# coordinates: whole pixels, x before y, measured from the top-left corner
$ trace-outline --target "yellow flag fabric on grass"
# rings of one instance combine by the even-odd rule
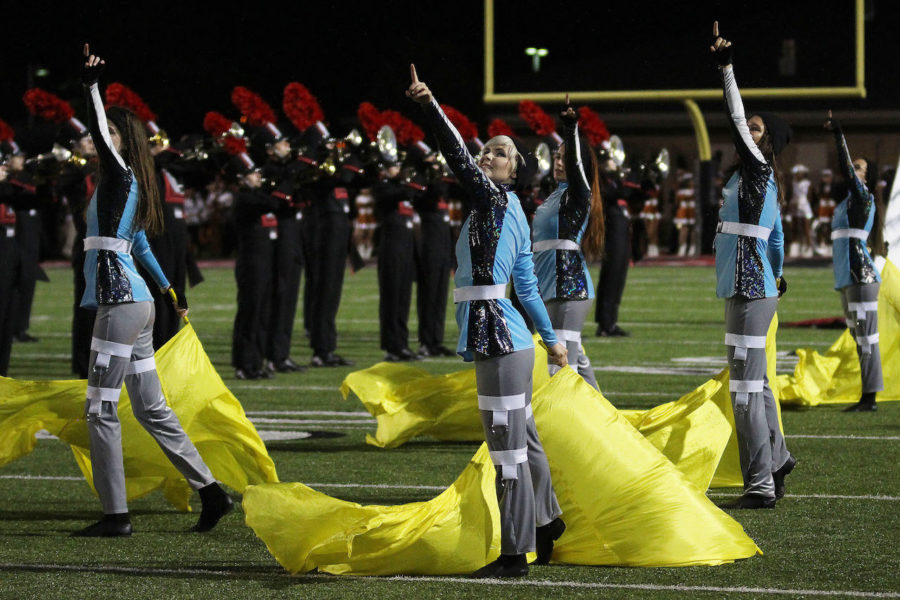
[[[209,360],[192,326],[187,325],[155,354],[156,365],[167,401],[217,480],[240,492],[249,484],[278,481],[275,468],[255,428],[247,418],[239,402],[226,387]],[[31,451],[35,444],[34,433],[44,428],[70,445],[78,465],[93,489],[88,432],[83,416],[86,388],[85,380],[37,382],[0,378],[0,442],[5,442],[0,449],[0,464],[5,464]],[[169,502],[179,510],[189,510],[190,487],[166,457],[153,439],[134,418],[127,392],[123,385],[118,408],[122,429],[122,438],[127,498],[131,500],[160,488]]]
[[[781,402],[786,405],[809,406],[857,402],[861,394],[861,377],[855,342],[849,330],[845,330],[823,355],[811,349],[797,349],[799,360],[792,375],[779,375],[777,381]],[[886,261],[881,271],[882,280],[878,298],[878,315],[879,343],[885,389],[877,394],[877,401],[900,401],[900,316],[900,269],[890,261]]]
[[[552,477],[568,529],[556,545],[554,561],[590,565],[645,566],[715,565],[755,555],[759,550],[738,523],[715,506],[701,491],[639,433],[601,396],[571,369],[564,369],[534,394],[534,417],[550,463]],[[494,486],[495,472],[484,444],[450,488],[432,500],[396,506],[365,506],[331,498],[300,484],[270,484],[248,487],[242,500],[247,523],[265,543],[275,558],[290,572],[304,572],[315,568],[329,573],[362,575],[470,573],[499,555],[499,514]],[[728,425],[720,421],[718,436]]]
[[[367,435],[367,442],[378,447],[395,448],[416,436],[428,435],[443,440],[476,441],[484,438],[478,410],[474,368],[434,377],[421,369],[393,363],[379,363],[370,368],[352,373],[343,382],[341,390],[346,399],[352,391],[378,422],[375,436]],[[623,415],[700,488],[741,486],[742,482],[726,368],[715,377],[677,400],[646,410],[622,410]],[[767,335],[767,374],[771,382],[775,380],[777,313]],[[538,346],[535,351],[534,390],[547,380],[546,353]],[[724,417],[731,431],[724,442],[718,425]]]

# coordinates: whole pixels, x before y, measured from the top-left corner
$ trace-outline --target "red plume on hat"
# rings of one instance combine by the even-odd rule
[[[12,127],[11,127],[4,121],[0,118],[0,142],[13,140],[15,136],[15,133]]]
[[[242,120],[254,126],[262,126],[268,123],[275,123],[277,119],[272,107],[262,99],[259,95],[245,87],[241,86],[236,86],[233,90],[231,96],[231,100],[234,105],[242,114]]]
[[[444,112],[450,121],[460,134],[464,141],[470,141],[478,136],[477,125],[470,120],[467,116],[458,110],[451,106],[442,104],[441,108]]]
[[[66,101],[53,94],[39,88],[35,88],[25,92],[23,96],[23,101],[30,113],[38,117],[56,124],[60,124],[65,122],[74,117],[75,112],[71,105]]]
[[[220,113],[214,111],[210,111],[205,114],[203,124],[204,130],[212,136],[225,150],[229,155],[237,155],[247,151],[247,143],[245,139],[233,135],[229,133],[233,122]]]
[[[591,146],[598,146],[604,142],[609,140],[610,134],[603,119],[595,112],[585,105],[578,109],[579,118],[578,119],[578,126],[587,137]]]
[[[302,132],[316,123],[324,120],[324,113],[316,97],[304,86],[297,82],[291,82],[284,88],[282,107],[284,112],[298,131]]]
[[[556,133],[556,127],[554,119],[549,115],[539,106],[532,101],[524,100],[519,103],[519,114],[526,122],[534,133],[543,136],[552,136],[559,144],[562,140]]]
[[[357,112],[357,116],[367,136],[371,141],[375,141],[379,129],[385,124],[380,111],[370,102],[362,102],[359,106]]]
[[[405,146],[409,146],[423,140],[425,136],[423,130],[410,120],[397,111],[387,110],[381,112],[386,124],[391,126],[396,136],[398,143]]]
[[[157,116],[137,93],[121,83],[113,82],[108,85],[105,92],[106,100],[106,107],[117,106],[127,109],[135,113],[142,122],[156,121]]]
[[[488,136],[491,138],[502,135],[510,137],[515,137],[515,134],[512,128],[503,120],[499,118],[494,118],[488,126]]]

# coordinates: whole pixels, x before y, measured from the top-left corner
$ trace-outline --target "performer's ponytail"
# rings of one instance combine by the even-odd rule
[[[596,261],[602,257],[605,244],[605,224],[602,198],[600,192],[600,181],[598,169],[598,159],[593,149],[585,143],[586,152],[582,152],[582,156],[590,156],[590,162],[589,172],[591,179],[591,205],[587,229],[581,244],[587,261]]]

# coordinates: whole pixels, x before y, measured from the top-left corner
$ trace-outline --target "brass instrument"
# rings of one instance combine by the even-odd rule
[[[167,149],[170,145],[170,139],[167,134],[164,130],[160,129],[157,133],[150,137],[149,136],[148,142],[151,144],[155,144],[160,145],[163,149]]]
[[[665,179],[669,172],[671,165],[670,156],[668,151],[666,148],[662,148],[656,158],[654,162],[657,171],[660,173],[661,179]]]
[[[620,137],[616,135],[612,135],[609,139],[609,147],[608,152],[610,157],[620,170],[624,164],[626,159],[626,155],[623,142]]]
[[[388,164],[393,164],[397,162],[399,157],[398,152],[398,145],[395,134],[390,126],[384,125],[379,130],[376,137],[375,145],[381,160]]]
[[[50,152],[43,153],[26,160],[26,164],[31,165],[52,161],[59,163],[70,163],[83,168],[87,163],[87,160],[79,155],[74,153],[56,142]]]
[[[538,167],[537,172],[538,176],[542,179],[551,172],[553,164],[553,155],[547,143],[541,142],[536,147],[534,152],[537,162]]]

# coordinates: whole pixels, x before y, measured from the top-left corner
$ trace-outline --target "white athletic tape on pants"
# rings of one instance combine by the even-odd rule
[[[862,354],[871,354],[871,346],[877,344],[879,341],[879,333],[877,332],[873,334],[868,336],[857,336],[856,341],[859,346]]]
[[[517,465],[523,463],[527,462],[527,447],[523,447],[518,449],[498,451],[490,451],[490,453],[493,464],[501,470],[501,478],[505,480],[517,479]]]
[[[848,303],[848,310],[851,312],[856,312],[857,320],[862,321],[866,320],[866,312],[872,311],[877,312],[878,301],[870,301],[868,302],[852,302]]]
[[[503,396],[496,396],[478,395],[479,410],[492,411],[492,426],[497,427],[508,426],[508,411],[525,408],[526,404],[526,393]]]
[[[731,379],[729,383],[729,391],[736,394],[735,401],[737,405],[744,405],[748,404],[750,393],[755,393],[762,392],[764,388],[764,380],[735,380]]]
[[[845,318],[845,323],[847,327],[850,331],[853,336],[855,337],[855,332],[854,330],[856,326],[856,322],[852,319],[848,318]]]
[[[579,250],[580,248],[579,244],[575,241],[564,239],[554,239],[548,240],[535,241],[533,245],[533,251],[537,252],[551,250]]]
[[[766,342],[766,336],[754,336],[739,334],[725,333],[725,345],[735,347],[734,356],[734,360],[746,360],[747,352],[747,348],[765,348]]]
[[[132,349],[131,345],[117,343],[101,339],[96,337],[92,337],[91,344],[91,350],[98,353],[94,366],[104,368],[108,367],[111,356],[127,358],[131,356]]]
[[[569,341],[581,343],[581,332],[572,330],[555,329],[554,331],[558,340],[564,342]]]
[[[151,356],[151,357],[130,362],[126,370],[126,375],[132,375],[156,370],[155,361],[155,357]]]
[[[117,403],[119,399],[121,388],[117,389],[113,388],[103,388],[87,386],[86,400],[90,400],[87,413],[89,415],[100,415],[101,402],[105,401]]]
[[[458,303],[466,301],[481,300],[500,299],[506,297],[506,283],[499,283],[501,284],[472,286],[460,287],[453,290],[454,302]]]

